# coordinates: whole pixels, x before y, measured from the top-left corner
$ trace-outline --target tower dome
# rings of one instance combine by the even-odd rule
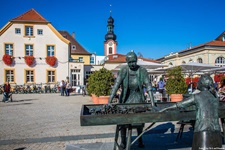
[[[110,16],[108,19],[108,23],[112,23],[113,24],[114,23],[114,19]]]
[[[107,23],[108,21],[108,23],[107,27],[108,31],[106,35],[105,34],[105,39],[106,41],[111,39],[115,41],[116,39],[116,35],[114,33],[114,20],[111,15],[108,19]]]

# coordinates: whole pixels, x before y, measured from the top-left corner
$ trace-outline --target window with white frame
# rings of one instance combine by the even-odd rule
[[[83,57],[79,57],[79,62],[83,62]]]
[[[37,34],[39,35],[43,35],[43,30],[41,29],[37,29]]]
[[[47,47],[47,56],[54,56],[55,46],[50,45],[48,46]]]
[[[49,70],[47,72],[47,80],[48,84],[50,82],[55,82],[55,71]]]
[[[21,29],[19,28],[15,28],[15,34],[21,34]]]
[[[7,54],[11,56],[13,56],[13,44],[5,44],[5,54]]]
[[[25,55],[28,56],[33,56],[33,45],[25,45]]]
[[[25,71],[26,73],[26,83],[30,82],[34,82],[34,71],[32,70],[27,70]]]
[[[223,57],[218,57],[215,61],[215,66],[221,66],[219,67],[225,66],[225,58]]]
[[[25,26],[25,36],[33,36],[33,26]]]
[[[5,70],[5,82],[8,82],[6,81],[10,82],[14,82],[14,70]]]
[[[90,64],[94,64],[94,57],[90,57]]]

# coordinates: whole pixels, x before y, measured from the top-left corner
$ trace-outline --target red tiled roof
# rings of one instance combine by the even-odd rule
[[[41,16],[38,12],[33,9],[30,10],[15,18],[10,21],[23,21],[38,22],[48,22],[46,19]]]
[[[104,62],[106,63],[125,63],[126,61],[126,56],[121,54],[115,54],[107,56],[110,58],[106,61]],[[115,57],[117,55],[119,57],[116,58],[112,58]]]
[[[70,41],[72,47],[72,45],[75,45],[76,46],[76,50],[72,50],[72,49],[71,47],[71,52],[72,56],[74,54],[80,55],[78,54],[85,55],[91,55],[91,53],[90,53],[83,48],[75,38],[70,35],[67,31],[58,31],[62,36]]]
[[[223,32],[214,40],[207,42],[203,44],[198,45],[190,48],[191,49],[187,49],[176,52],[177,53],[179,54],[188,52],[193,51],[196,49],[206,46],[211,46],[224,47],[225,45],[225,41],[223,41],[223,36],[225,35],[225,31]],[[159,61],[163,59],[164,59],[164,55],[163,57],[157,59],[155,59]]]
[[[157,63],[158,61],[150,59],[137,57],[139,58],[137,59],[143,59],[141,60],[149,62],[153,62]]]
[[[189,49],[184,50],[177,52],[180,53],[187,52],[191,50],[205,46],[225,46],[225,42],[217,40],[215,40],[202,44],[195,46]]]
[[[110,58],[106,61],[104,62],[107,63],[125,63],[126,61],[126,55],[120,54],[112,54],[114,55],[109,55],[108,58]],[[142,58],[138,57],[138,59],[142,59],[143,61],[154,62],[158,62],[155,60],[148,59],[146,58]],[[117,55],[117,58],[115,58],[115,55]]]
[[[210,46],[225,46],[225,42],[221,41],[214,40],[212,41],[211,41],[207,43],[205,43],[205,45]]]

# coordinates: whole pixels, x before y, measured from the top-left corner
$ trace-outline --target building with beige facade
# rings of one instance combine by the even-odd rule
[[[187,49],[166,55],[163,57],[157,59],[157,61],[161,61],[160,62],[169,66],[177,66],[185,63],[192,62],[196,62],[213,65],[218,66],[224,66],[225,64],[225,32],[223,32],[214,40],[192,47],[187,48]]]

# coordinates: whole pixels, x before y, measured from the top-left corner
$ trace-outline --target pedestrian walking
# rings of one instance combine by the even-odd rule
[[[86,91],[84,85],[82,88],[82,92],[83,98],[86,94]]]
[[[66,96],[69,96],[70,94],[70,92],[71,88],[72,88],[70,83],[68,81],[66,84]]]
[[[5,85],[4,83],[3,89],[3,93],[4,91],[3,96],[3,100],[1,101],[5,102],[9,102],[8,101],[10,97],[10,93],[11,87],[8,81],[7,81]]]
[[[61,96],[64,96],[65,88],[65,83],[63,79],[60,83],[60,88]]]
[[[163,78],[160,78],[160,81],[158,83],[158,87],[159,93],[163,94],[165,85],[165,81],[164,83]]]

